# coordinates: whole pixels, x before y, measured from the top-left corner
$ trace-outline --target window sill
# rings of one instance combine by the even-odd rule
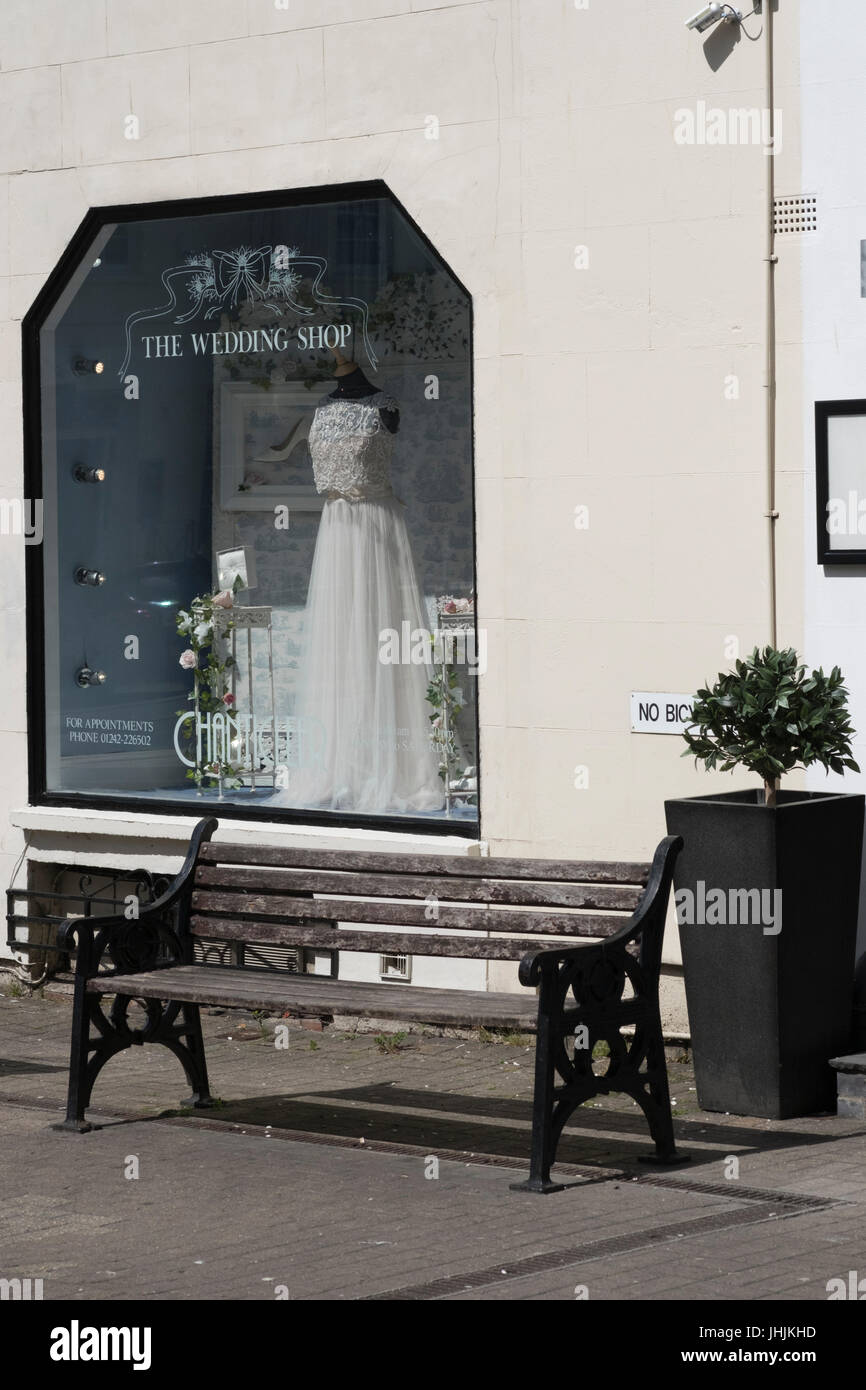
[[[27,806],[10,811],[10,823],[26,833],[28,859],[103,867],[128,866],[132,863],[161,872],[175,872],[183,860],[195,820],[188,816],[51,806]],[[290,825],[280,822],[237,820],[219,815],[219,828],[214,837],[215,842],[280,847],[391,852],[451,854],[473,857],[488,853],[486,841],[455,835],[432,835],[361,828]]]

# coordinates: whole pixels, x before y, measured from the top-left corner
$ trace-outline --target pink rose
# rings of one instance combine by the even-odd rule
[[[179,659],[179,663],[184,669],[188,670],[196,668],[198,664],[197,654],[191,649],[187,649],[181,655]]]
[[[230,706],[235,703],[235,696],[228,692],[223,695],[222,699],[225,705]]]
[[[226,609],[233,607],[233,592],[229,589],[225,589],[215,594],[213,600],[214,605]]]
[[[448,599],[443,605],[442,612],[452,614],[457,612],[457,607],[455,601],[452,599]]]

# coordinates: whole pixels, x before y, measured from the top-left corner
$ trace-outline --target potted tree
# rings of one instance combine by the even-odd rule
[[[834,1107],[834,1076],[827,1059],[850,1050],[857,919],[865,796],[778,789],[782,775],[817,763],[837,773],[859,769],[852,756],[846,689],[839,669],[806,671],[794,650],[765,647],[696,693],[684,751],[709,770],[748,769],[763,785],[732,792],[665,801],[667,828],[685,841],[673,875],[699,1102],[704,1109],[779,1119]]]

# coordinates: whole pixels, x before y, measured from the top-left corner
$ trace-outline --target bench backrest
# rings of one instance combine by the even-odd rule
[[[626,925],[640,898],[650,873],[649,864],[374,853],[251,847],[205,842],[198,846],[190,904],[189,929],[194,936],[215,940],[388,953],[519,961],[530,946],[546,939],[608,937]],[[366,928],[388,927],[380,933]],[[354,923],[366,930],[352,931]]]

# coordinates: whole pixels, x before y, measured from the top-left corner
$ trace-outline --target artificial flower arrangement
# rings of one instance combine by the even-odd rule
[[[458,758],[458,749],[455,735],[457,718],[466,701],[455,666],[444,659],[436,668],[427,689],[426,697],[434,712],[430,716],[431,729],[430,736],[439,761],[439,774],[450,792]],[[459,627],[453,620],[459,617],[474,619],[474,597],[456,598],[450,595],[442,595],[435,600],[439,620],[445,619],[446,626]]]
[[[194,598],[188,610],[179,610],[176,620],[178,634],[187,637],[190,644],[178,659],[181,667],[194,673],[193,689],[188,696],[198,715],[214,714],[233,715],[235,711],[235,696],[228,691],[227,671],[236,664],[230,653],[223,655],[219,639],[231,631],[234,624],[220,616],[233,608],[235,594],[244,584],[239,574],[235,579],[232,588]],[[244,769],[228,760],[200,764],[198,760],[198,742],[194,730],[188,730],[187,735],[196,751],[196,765],[185,774],[200,790],[203,778],[211,778],[232,789],[243,787],[243,783],[238,774]],[[177,710],[178,716],[186,714],[187,710]]]
[[[474,597],[455,598],[447,594],[437,599],[437,611],[440,616],[465,615],[474,615]]]
[[[396,356],[416,360],[453,360],[462,356],[468,346],[467,317],[463,293],[451,284],[444,284],[441,277],[428,271],[396,272],[370,305],[370,322],[383,359]]]

